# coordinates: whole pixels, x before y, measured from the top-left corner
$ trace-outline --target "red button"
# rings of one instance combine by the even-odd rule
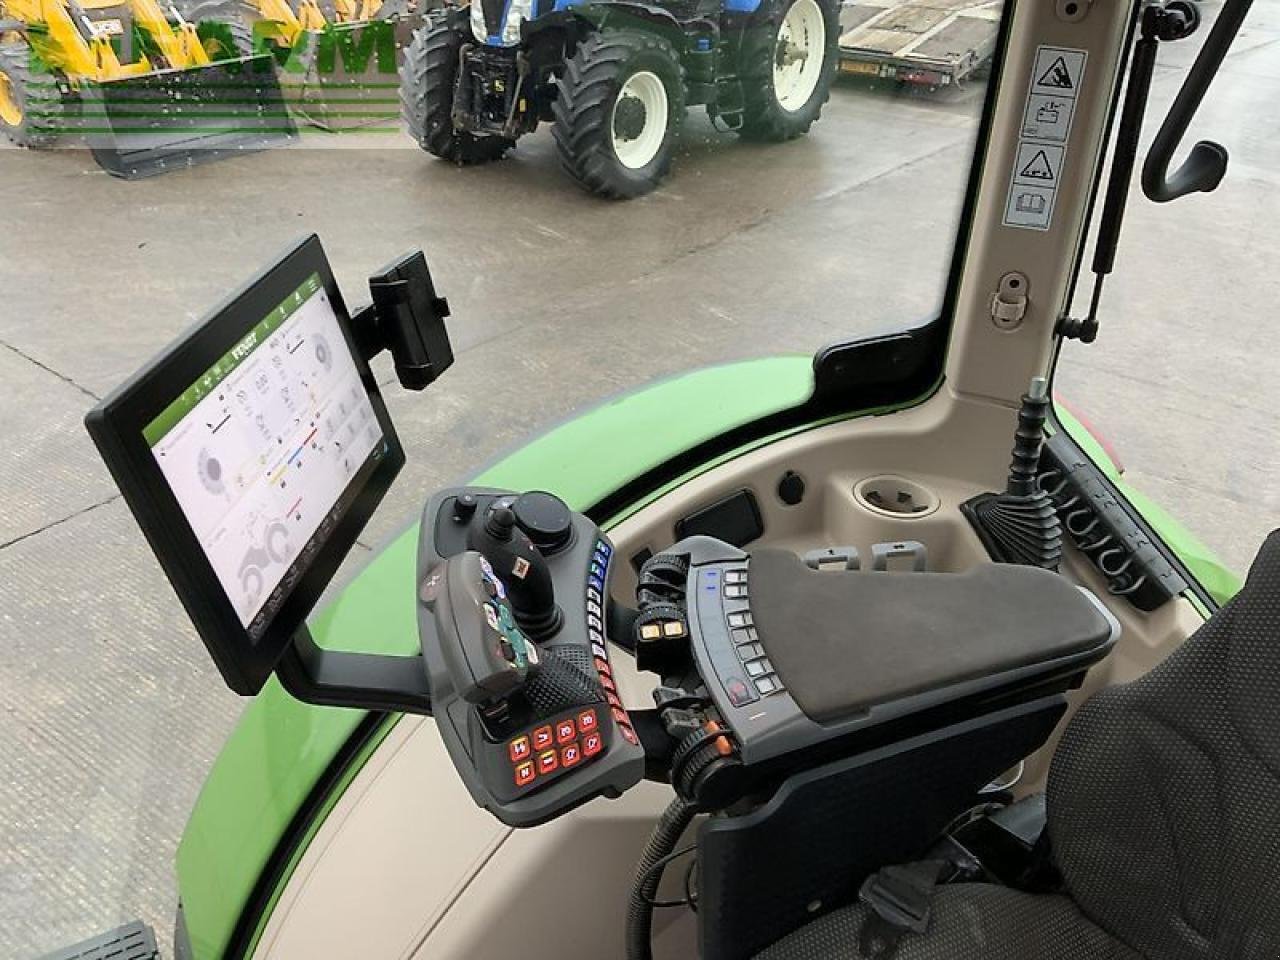
[[[606,698],[611,707],[619,710],[622,706],[622,701],[613,693],[607,693]]]
[[[551,726],[547,725],[538,728],[534,730],[532,735],[533,741],[533,750],[540,751],[552,745],[553,741],[553,735]]]
[[[538,773],[542,775],[547,775],[557,769],[558,763],[556,750],[552,749],[539,754],[538,759]]]
[[[517,763],[530,757],[530,744],[528,736],[521,736],[509,742],[509,752],[510,758],[513,763]]]
[[[628,725],[620,725],[619,728],[625,739],[630,743],[634,745],[638,745],[638,739],[632,728]]]
[[[582,760],[582,755],[579,747],[576,743],[563,747],[560,753],[560,763],[565,768],[569,768],[578,764]]]
[[[602,736],[598,733],[592,733],[585,737],[583,744],[583,752],[584,756],[589,758],[601,752],[603,748]]]
[[[611,674],[611,670],[609,664],[605,661],[599,658],[595,658],[594,663],[597,670],[600,675],[606,677]]]
[[[576,738],[576,733],[573,721],[569,718],[556,723],[556,738],[558,743],[563,744],[572,742]]]
[[[615,722],[621,725],[629,726],[629,716],[621,709],[614,707],[612,710],[612,716]]]
[[[600,675],[600,681],[605,690],[611,692],[617,691],[614,683],[610,677],[606,675]]]
[[[515,770],[515,782],[518,787],[526,786],[534,781],[536,776],[533,761],[528,761],[518,765]]]
[[[586,733],[595,730],[597,725],[596,716],[594,710],[588,710],[579,714],[577,720],[577,728],[580,733]]]

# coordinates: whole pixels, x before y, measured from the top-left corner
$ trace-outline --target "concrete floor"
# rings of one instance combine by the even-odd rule
[[[978,88],[947,98],[904,98],[842,82],[813,136],[786,146],[746,146],[692,115],[672,179],[655,195],[623,205],[588,198],[559,172],[549,136],[541,131],[498,166],[463,171],[429,159],[399,137],[361,138],[358,149],[320,149],[317,141],[134,184],[108,179],[77,153],[0,152],[0,497],[0,879],[0,957],[28,957],[138,915],[167,935],[174,904],[172,852],[203,775],[242,706],[221,684],[82,430],[83,412],[216,301],[302,233],[321,234],[349,299],[360,300],[365,274],[406,249],[425,247],[439,287],[452,301],[456,367],[426,395],[388,394],[411,463],[363,539],[375,545],[408,520],[428,493],[537,431],[615,393],[692,366],[788,351],[809,353],[831,339],[919,320],[939,304],[982,95]],[[1280,419],[1269,400],[1280,365],[1280,341],[1271,311],[1280,298],[1280,194],[1274,160],[1280,147],[1280,120],[1271,106],[1280,86],[1280,0],[1261,0],[1192,134],[1220,138],[1232,149],[1232,169],[1219,192],[1163,208],[1135,199],[1097,345],[1065,351],[1059,386],[1118,446],[1136,483],[1169,506],[1228,561],[1243,567],[1280,507]],[[1153,110],[1162,111],[1180,82],[1190,51],[1174,50],[1159,68]]]

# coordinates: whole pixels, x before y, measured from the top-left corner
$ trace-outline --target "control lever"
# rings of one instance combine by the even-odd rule
[[[495,574],[490,563],[479,552],[467,551],[452,557],[437,567],[423,584],[421,598],[433,614],[442,652],[458,696],[470,703],[484,705],[503,700],[522,687],[539,664],[539,656],[535,646],[517,626],[504,584]]]
[[[489,509],[481,523],[472,523],[467,536],[467,547],[484,555],[503,576],[516,622],[534,641],[545,641],[555,635],[563,623],[563,613],[555,601],[552,577],[546,560],[525,531],[518,526],[515,512],[504,500],[497,500]]]

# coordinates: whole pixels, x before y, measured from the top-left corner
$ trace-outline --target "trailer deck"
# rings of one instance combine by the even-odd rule
[[[959,83],[984,70],[993,56],[1003,0],[916,0],[904,3],[899,0],[859,0],[843,4],[840,19],[841,33],[839,44],[842,72],[934,88]]]

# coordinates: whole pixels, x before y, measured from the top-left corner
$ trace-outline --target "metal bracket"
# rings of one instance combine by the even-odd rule
[[[1001,277],[996,291],[991,298],[991,315],[994,325],[1003,330],[1012,330],[1020,326],[1026,313],[1028,301],[1029,281],[1025,275],[1017,271],[1010,271]]]

